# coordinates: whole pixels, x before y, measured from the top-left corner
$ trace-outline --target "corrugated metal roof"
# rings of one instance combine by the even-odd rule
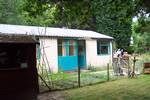
[[[60,28],[44,27],[34,26],[30,26],[16,25],[0,24],[0,34],[10,34],[23,35],[27,34],[28,35],[43,36],[59,37],[68,37],[83,38],[101,38],[108,39],[112,39],[114,38],[103,34],[98,33],[93,31],[85,30],[70,29]]]

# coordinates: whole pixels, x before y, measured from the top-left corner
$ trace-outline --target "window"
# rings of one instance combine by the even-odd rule
[[[108,41],[102,41],[98,40],[97,43],[97,54],[100,55],[105,55],[109,54],[109,47],[110,49],[109,45],[110,46]]]
[[[64,40],[62,40],[62,49],[61,47],[62,51],[62,56],[66,56],[67,55],[66,52],[66,41]]]
[[[83,56],[85,52],[84,50],[85,46],[84,48],[85,45],[85,42],[83,40],[79,40],[81,41],[78,41],[78,56]]]
[[[76,54],[76,45],[74,44],[76,44],[74,40],[69,40],[69,56],[75,56]]]
[[[60,39],[59,41],[58,39],[58,55],[61,56],[75,56],[76,54],[76,41],[74,40],[64,40]]]
[[[58,55],[61,56],[66,56],[66,41],[64,40],[58,40]]]

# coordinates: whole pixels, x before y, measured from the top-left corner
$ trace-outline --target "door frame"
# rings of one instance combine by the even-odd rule
[[[58,69],[64,71],[77,70],[78,66],[78,40],[76,39],[72,39],[66,38],[68,39],[62,39],[63,40],[65,40],[64,44],[65,42],[65,47],[66,55],[64,56],[61,55],[60,57],[58,52]],[[69,53],[69,49],[70,43],[69,45],[69,40],[74,40],[75,42],[75,55],[70,56]],[[61,40],[60,38],[59,40],[58,38],[58,41]]]
[[[83,46],[80,47],[84,47],[83,48],[84,53],[82,54],[84,54],[83,57],[84,61],[83,59],[84,63],[83,61],[84,65],[83,66],[79,66],[79,62],[80,64],[79,59],[80,58],[78,54],[78,65],[80,68],[86,68],[87,64],[86,63],[86,40],[78,40],[78,52],[79,54],[79,48],[80,44],[79,46],[79,41],[83,41]]]

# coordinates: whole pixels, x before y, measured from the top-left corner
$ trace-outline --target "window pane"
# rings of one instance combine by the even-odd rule
[[[100,41],[101,44],[104,45],[108,45],[108,42],[104,41]]]
[[[85,42],[83,40],[79,40],[81,41],[78,41],[78,54],[79,56],[83,56],[84,54],[84,47],[85,49],[84,45],[85,47]]]
[[[100,49],[101,53],[102,54],[108,54],[108,46],[101,46],[101,51]]]
[[[69,45],[75,45],[75,41],[73,40],[69,40]]]
[[[78,46],[78,55],[81,56],[83,55],[84,51],[83,52],[83,47],[82,46]]]
[[[69,48],[69,56],[75,56],[76,54],[76,50],[75,46],[70,45]]]
[[[66,41],[64,40],[58,40],[58,56],[66,56]]]
[[[97,41],[97,54],[109,54],[109,42],[105,41]]]
[[[62,40],[58,40],[58,56],[62,56]]]
[[[62,56],[62,46],[58,46],[58,56]]]
[[[63,45],[62,48],[62,56],[66,56],[66,45]]]
[[[75,41],[74,40],[70,40],[69,43],[69,56],[75,56],[76,54],[76,48]]]

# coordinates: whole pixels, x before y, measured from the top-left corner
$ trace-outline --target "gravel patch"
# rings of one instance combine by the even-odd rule
[[[47,93],[39,94],[38,96],[38,100],[65,100],[61,95],[59,92],[49,92]]]

